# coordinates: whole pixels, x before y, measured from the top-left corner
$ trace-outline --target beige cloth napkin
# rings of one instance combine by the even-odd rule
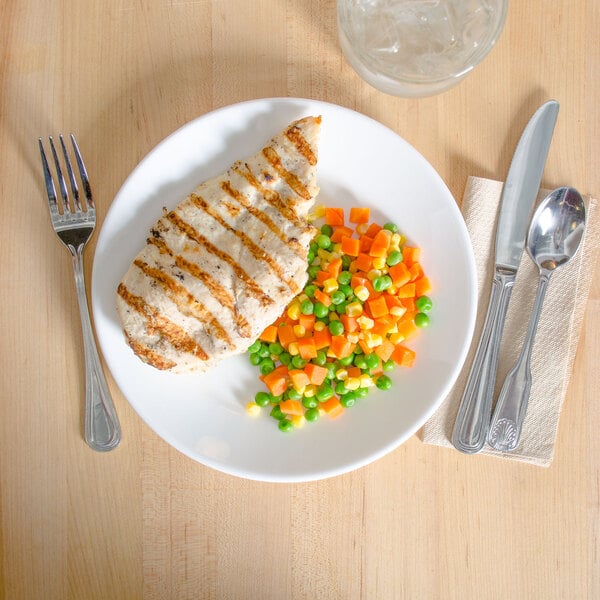
[[[586,197],[587,221],[583,240],[575,258],[552,275],[540,318],[532,355],[531,366],[533,380],[530,397],[519,446],[512,453],[503,453],[486,446],[481,453],[546,466],[551,464],[561,408],[567,389],[593,273],[597,251],[600,246],[600,220],[595,199]],[[503,183],[471,176],[467,182],[462,205],[462,210],[472,243],[476,262],[478,285],[478,307],[476,325],[471,347],[464,366],[455,386],[440,408],[421,430],[423,443],[452,447],[450,440],[458,408],[479,339],[489,300],[494,267],[495,231]],[[500,350],[495,393],[496,399],[506,375],[516,360],[524,339],[536,289],[538,272],[526,251],[524,251],[511,297]],[[549,190],[540,190],[540,200]]]

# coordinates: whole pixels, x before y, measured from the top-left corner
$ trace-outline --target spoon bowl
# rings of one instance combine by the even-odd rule
[[[541,309],[550,277],[555,270],[573,258],[578,250],[585,227],[585,204],[578,191],[570,187],[561,187],[551,192],[541,203],[535,212],[530,225],[527,241],[527,251],[539,270],[538,286],[524,343],[516,363],[507,376],[497,401],[490,427],[488,442],[495,449],[506,452],[514,450],[518,445],[525,416],[532,382],[530,360]]]

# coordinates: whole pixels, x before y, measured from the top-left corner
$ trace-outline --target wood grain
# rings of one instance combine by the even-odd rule
[[[416,436],[381,460],[354,473],[310,484],[276,485],[240,480],[208,469],[179,454],[145,426],[110,380],[124,433],[123,444],[111,454],[95,454],[83,444],[83,353],[70,261],[50,229],[38,164],[36,137],[74,130],[84,152],[102,221],[116,192],[139,160],[170,132],[205,112],[240,100],[276,96],[308,97],[340,104],[371,116],[401,134],[433,164],[458,200],[469,174],[502,179],[523,126],[537,105],[551,96],[561,102],[561,110],[543,181],[545,188],[567,183],[597,197],[600,193],[598,95],[600,8],[596,1],[511,2],[504,34],[488,58],[459,86],[440,96],[413,101],[384,95],[363,83],[342,58],[335,33],[335,2],[314,0],[228,0],[100,0],[52,2],[5,0],[0,5],[0,161],[2,288],[0,365],[0,599],[299,599],[600,598],[600,381],[596,357],[600,349],[600,272],[596,272],[561,424],[554,463],[548,470],[486,457],[470,457],[422,444]],[[90,275],[94,243],[87,249],[87,271]]]

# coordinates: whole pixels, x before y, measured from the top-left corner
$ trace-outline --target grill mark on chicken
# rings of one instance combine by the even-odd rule
[[[157,335],[166,341],[177,351],[192,354],[201,360],[207,361],[209,357],[202,347],[185,332],[183,328],[174,323],[162,315],[154,308],[147,303],[142,297],[132,294],[122,282],[118,287],[117,292],[122,299],[146,319],[146,328],[149,335]]]
[[[313,152],[311,146],[303,136],[299,127],[293,124],[285,133],[286,136],[295,147],[300,154],[313,166],[317,164],[317,158]]]
[[[160,232],[153,230],[153,236],[146,241],[156,246],[161,253],[165,253],[169,255],[180,269],[187,272],[197,279],[201,281],[215,299],[225,308],[231,312],[238,332],[242,337],[250,337],[251,333],[251,328],[249,323],[239,312],[233,298],[224,287],[219,284],[210,274],[203,270],[195,263],[186,260],[183,256],[176,254],[168,246],[162,238]]]
[[[282,242],[292,248],[300,257],[305,258],[306,250],[297,240],[289,239],[277,226],[265,212],[254,207],[246,196],[239,191],[233,188],[230,181],[225,181],[221,183],[221,188],[245,208],[248,212],[267,226],[269,230],[275,234]]]
[[[131,338],[130,336],[126,335],[127,342],[134,352],[142,358],[147,363],[160,370],[169,370],[176,366],[176,363],[166,358],[159,353],[155,352],[147,346]]]
[[[168,297],[176,304],[182,314],[193,317],[205,325],[209,326],[211,331],[213,331],[216,338],[222,340],[231,347],[234,348],[228,333],[210,311],[181,285],[175,281],[165,272],[157,268],[152,267],[140,259],[135,259],[134,263],[144,274],[160,284],[167,293]]]
[[[220,224],[223,228],[232,233],[240,240],[256,260],[265,262],[269,267],[290,289],[293,293],[297,293],[301,290],[294,280],[286,277],[284,269],[262,248],[255,243],[246,233],[229,225],[202,197],[195,194],[191,194],[190,199],[196,207],[200,208]]]
[[[174,212],[169,212],[167,217],[177,228],[198,244],[204,247],[209,253],[213,254],[223,261],[230,265],[236,275],[245,285],[249,293],[259,300],[264,305],[271,305],[275,301],[267,295],[230,255],[220,249],[213,244],[204,236],[200,234],[197,230],[182,219]]]
[[[312,197],[310,193],[297,176],[284,168],[280,157],[276,151],[272,147],[268,146],[263,149],[263,155],[277,173],[297,195],[305,200],[310,200]]]
[[[308,228],[306,221],[299,218],[293,207],[282,200],[281,196],[276,191],[265,188],[251,170],[250,166],[246,162],[244,171],[238,167],[232,170],[242,177],[263,196],[264,200],[272,206],[286,219],[291,222],[294,226],[304,230]]]

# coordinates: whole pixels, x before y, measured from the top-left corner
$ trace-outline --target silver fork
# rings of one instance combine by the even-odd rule
[[[80,152],[73,134],[70,137],[85,198],[85,206],[83,206],[76,178],[62,134],[59,137],[71,191],[71,198],[69,194],[53,139],[49,136],[49,142],[55,165],[56,177],[60,194],[58,199],[53,178],[48,163],[41,137],[39,142],[43,171],[48,197],[51,221],[56,234],[72,255],[77,295],[83,332],[86,381],[85,422],[85,440],[92,449],[99,451],[108,451],[117,447],[121,439],[120,425],[101,365],[93,334],[87,302],[83,262],[84,249],[94,230],[96,221],[96,213],[88,177]]]

